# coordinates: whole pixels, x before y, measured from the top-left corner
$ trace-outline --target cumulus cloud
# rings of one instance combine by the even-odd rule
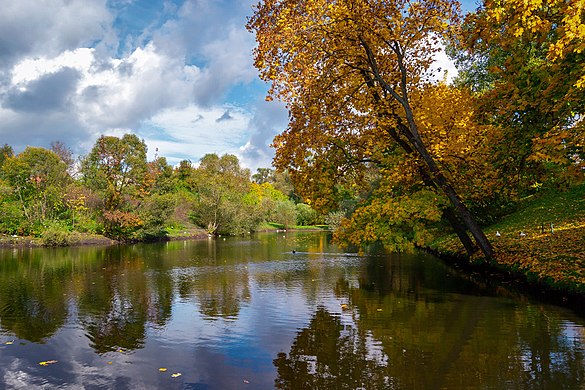
[[[240,150],[242,158],[246,165],[254,167],[269,167],[274,153],[270,146],[274,137],[286,128],[288,121],[287,111],[282,103],[268,102],[263,100],[257,102],[256,111],[248,124],[248,130],[251,135],[248,141]]]
[[[276,104],[270,110],[261,99],[267,87],[258,80],[252,62],[253,36],[245,30],[246,16],[251,13],[251,1],[195,1],[151,2],[144,0],[54,0],[42,1],[22,0],[4,5],[0,18],[0,139],[19,152],[29,145],[48,147],[52,141],[62,140],[78,154],[86,154],[100,134],[119,135],[132,131],[145,139],[150,149],[159,148],[159,154],[175,161],[186,158],[196,161],[206,153],[230,153],[239,155],[252,169],[260,164],[269,165],[272,151],[267,147],[280,125],[273,125],[270,120],[281,121],[285,109]]]
[[[106,0],[48,0],[39,2],[35,0],[21,0],[4,2],[0,14],[0,66],[8,66],[26,55],[35,56],[41,54],[55,55],[65,50],[70,50],[89,45],[98,41],[105,41],[112,36],[110,28],[113,18],[106,5]]]

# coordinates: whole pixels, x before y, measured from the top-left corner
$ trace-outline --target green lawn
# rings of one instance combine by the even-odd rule
[[[518,211],[504,218],[499,222],[484,229],[495,249],[495,260],[497,267],[522,274],[530,281],[540,283],[552,288],[585,294],[585,185],[580,185],[566,192],[550,192],[524,199]],[[432,246],[437,251],[448,254],[462,254],[464,250],[454,235],[438,239]],[[484,260],[477,255],[471,261],[480,262]],[[524,232],[525,236],[521,236],[520,232]]]

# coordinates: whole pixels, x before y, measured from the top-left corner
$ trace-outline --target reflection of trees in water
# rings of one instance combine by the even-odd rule
[[[552,316],[537,306],[527,305],[510,310],[502,305],[497,305],[488,297],[472,297],[431,301],[410,299],[403,295],[381,294],[369,285],[368,289],[348,286],[346,292],[351,303],[350,310],[355,313],[352,325],[345,324],[339,316],[319,307],[308,326],[298,333],[288,353],[280,352],[274,362],[278,374],[275,384],[278,389],[315,389],[396,388],[413,389],[450,388],[580,388],[585,381],[585,360],[582,345],[582,327],[570,328],[564,320]],[[340,285],[349,286],[344,281]]]
[[[181,275],[178,280],[179,292],[182,298],[187,298],[194,295],[199,304],[199,311],[205,316],[210,318],[223,317],[235,317],[239,314],[242,302],[250,302],[249,275],[246,269],[235,270],[234,268],[218,266],[214,268],[214,272],[205,272],[195,275]]]
[[[278,374],[275,384],[276,388],[285,389],[341,389],[374,388],[382,389],[391,386],[391,379],[387,374],[387,362],[383,354],[374,354],[372,341],[365,332],[352,326],[342,324],[340,318],[332,315],[323,308],[319,308],[312,319],[308,327],[298,333],[289,353],[280,353],[274,361]]]
[[[149,322],[163,327],[170,317],[173,297],[173,284],[171,276],[159,270],[146,272],[145,263],[139,251],[120,250],[120,248],[113,248],[105,257],[102,265],[105,265],[97,278],[89,277],[83,279],[84,284],[79,293],[79,318],[86,328],[93,348],[100,353],[114,350],[118,348],[129,349],[141,348],[144,342],[147,325]]]
[[[583,349],[575,345],[575,340],[583,340],[582,336],[572,336],[566,329],[566,322],[554,312],[549,312],[542,307],[529,304],[506,304],[485,295],[474,296],[478,293],[478,286],[466,286],[470,280],[459,281],[453,273],[446,282],[453,294],[445,293],[438,285],[437,273],[419,271],[413,272],[411,263],[398,259],[370,259],[357,287],[341,279],[336,288],[336,294],[347,298],[358,313],[357,326],[380,342],[388,361],[387,374],[403,387],[411,389],[446,388],[508,388],[512,383],[519,388],[576,388],[585,381],[585,362]],[[446,272],[438,268],[434,269],[438,272]]]
[[[66,303],[63,294],[62,274],[53,270],[44,270],[31,267],[26,273],[26,277],[15,277],[14,272],[7,272],[1,267],[0,272],[0,323],[3,328],[13,333],[16,337],[35,342],[39,342],[55,333],[64,323],[68,312]]]
[[[35,342],[39,342],[55,333],[64,323],[71,309],[78,305],[77,312],[80,321],[85,327],[93,347],[100,353],[120,347],[127,349],[139,348],[144,341],[146,328],[149,322],[157,326],[164,326],[171,316],[174,287],[172,278],[166,271],[158,269],[147,271],[141,253],[127,248],[110,247],[106,248],[68,248],[56,250],[40,250],[22,251],[11,257],[0,259],[0,324],[2,328],[13,333],[16,337]]]

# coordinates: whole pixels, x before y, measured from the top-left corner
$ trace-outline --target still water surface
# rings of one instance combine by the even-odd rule
[[[0,251],[0,388],[173,389],[400,389],[585,389],[585,319],[569,310],[535,301],[509,289],[460,274],[427,254],[360,257],[354,254],[345,254],[329,244],[326,233],[265,233],[246,239],[188,241],[113,247],[91,247]]]

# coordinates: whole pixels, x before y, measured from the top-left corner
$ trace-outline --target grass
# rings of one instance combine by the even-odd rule
[[[282,230],[286,228],[284,224],[277,223],[273,222],[263,222],[257,227],[257,231],[263,231]],[[293,230],[328,230],[328,225],[311,225],[307,226],[301,225],[296,225],[291,227],[288,227],[288,229]]]
[[[498,268],[522,275],[529,281],[558,290],[585,294],[585,185],[580,185],[566,192],[551,192],[524,199],[520,209],[497,223],[484,229],[494,247],[495,253],[494,263]],[[448,254],[463,254],[463,248],[454,235],[436,241],[432,246],[437,251]],[[475,262],[485,261],[479,255],[475,255],[471,260]],[[525,236],[521,236],[520,232],[524,232]],[[501,236],[495,236],[498,231]]]
[[[179,239],[202,238],[207,237],[207,232],[203,229],[202,229],[190,224],[177,224],[172,226],[167,226],[165,229],[170,239]]]

